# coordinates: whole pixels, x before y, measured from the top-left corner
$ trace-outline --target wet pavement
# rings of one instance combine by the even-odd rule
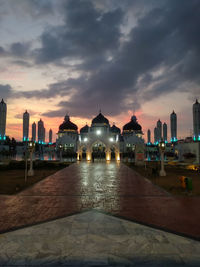
[[[67,168],[63,169],[28,189],[14,196],[0,195],[0,231],[1,233],[22,227],[63,217],[83,211],[93,209],[138,222],[158,228],[163,229],[198,239],[200,239],[200,226],[199,228],[200,214],[199,210],[200,202],[200,197],[174,197],[145,179],[123,164],[118,164],[114,162],[108,163],[92,163],[83,162],[76,163]]]

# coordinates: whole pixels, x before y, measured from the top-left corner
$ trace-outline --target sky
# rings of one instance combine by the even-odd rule
[[[59,125],[63,122],[64,116],[68,113],[72,121],[80,128],[86,124],[90,125],[93,118],[101,111],[109,119],[111,126],[114,122],[120,128],[128,122],[134,113],[137,117],[138,121],[141,125],[146,139],[147,129],[151,129],[152,133],[158,119],[168,124],[168,139],[170,139],[169,118],[173,110],[177,113],[178,127],[178,139],[191,135],[193,127],[192,122],[192,106],[196,98],[200,100],[200,0],[65,0],[0,0],[0,98],[4,99],[7,104],[7,125],[6,134],[18,140],[22,140],[22,120],[23,114],[27,109],[30,114],[30,137],[32,122],[38,122],[40,118],[44,121],[46,132],[52,127],[55,140]]]

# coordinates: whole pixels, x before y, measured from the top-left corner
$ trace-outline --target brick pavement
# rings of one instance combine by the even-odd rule
[[[200,198],[196,197],[173,197],[163,190],[157,187],[123,164],[118,164],[114,162],[108,163],[93,163],[81,162],[64,169],[52,175],[28,189],[14,196],[0,196],[0,233],[13,229],[50,220],[90,209],[95,209],[132,220],[189,236],[200,239],[200,229],[199,225],[200,217],[199,208],[200,202]]]

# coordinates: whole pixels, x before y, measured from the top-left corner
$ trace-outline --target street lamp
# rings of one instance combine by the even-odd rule
[[[62,162],[62,148],[63,148],[62,144],[59,144],[60,156],[60,162]]]
[[[164,157],[165,147],[165,143],[162,139],[160,143],[159,142],[159,147],[161,155],[161,169],[159,174],[161,175],[159,176],[166,176],[166,173],[164,169]]]
[[[28,172],[28,176],[33,176],[34,175],[33,164],[33,154],[35,146],[35,142],[34,141],[30,141],[29,143],[28,141],[28,149],[30,153],[30,168]]]

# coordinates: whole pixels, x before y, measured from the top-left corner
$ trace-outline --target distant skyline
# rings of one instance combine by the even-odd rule
[[[0,98],[4,98],[7,104],[7,127],[6,134],[22,141],[23,112],[27,109],[30,114],[30,135],[32,123],[42,118],[47,132],[51,128],[54,134],[53,138],[68,111],[72,121],[78,125],[79,129],[94,118],[101,108],[103,114],[108,118],[111,124],[115,122],[117,126],[121,128],[129,121],[131,116],[135,113],[146,137],[147,130],[151,128],[152,138],[154,128],[158,119],[167,123],[169,140],[170,114],[174,109],[177,115],[178,131],[178,138],[188,136],[193,129],[192,118],[192,106],[196,98],[200,100],[200,36],[199,32],[200,18],[200,0],[194,0],[87,0],[61,0],[57,1],[49,0],[0,0],[0,57],[1,61],[0,72]]]

